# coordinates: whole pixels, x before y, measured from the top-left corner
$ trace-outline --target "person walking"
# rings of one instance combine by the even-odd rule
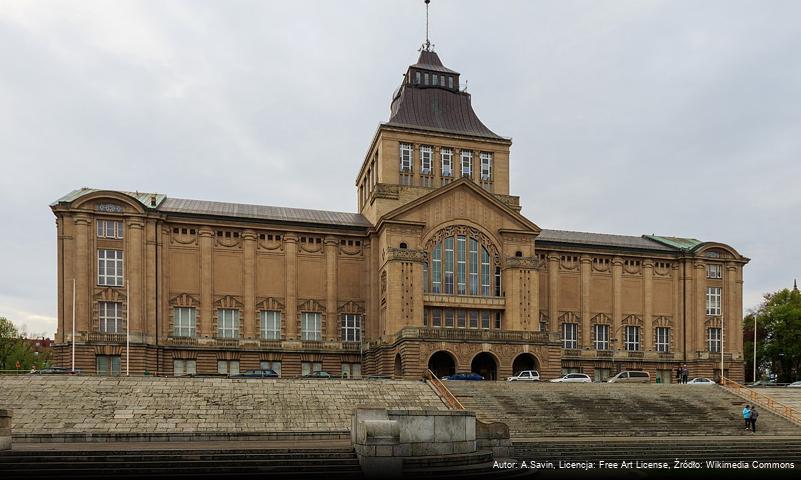
[[[681,383],[686,384],[688,383],[689,370],[686,364],[685,363],[682,367],[682,374]]]
[[[751,425],[750,421],[751,417],[751,410],[750,405],[746,405],[743,410],[742,413],[743,418],[745,423],[745,430],[749,430]]]
[[[751,409],[750,416],[750,423],[752,432],[754,433],[756,432],[756,428],[757,420],[759,413],[757,409],[755,404]]]

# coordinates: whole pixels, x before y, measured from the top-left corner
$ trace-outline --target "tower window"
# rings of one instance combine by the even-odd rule
[[[418,70],[418,72],[415,72],[415,84],[420,84],[421,82],[421,74]]]
[[[449,76],[448,79],[448,88],[453,89],[454,87],[453,77],[451,76]]]
[[[440,152],[441,152],[442,177],[449,177],[453,176],[453,168],[452,161],[453,154],[452,149],[448,148],[442,148]]]
[[[420,146],[421,164],[421,173],[427,175],[431,173],[432,167],[432,162],[433,150],[431,146]]]
[[[435,86],[438,85],[438,76],[437,74],[433,74],[432,77],[433,82],[431,83]]]
[[[461,172],[462,176],[467,177],[472,177],[472,151],[461,151]]]
[[[487,152],[483,152],[480,154],[481,170],[481,180],[486,181],[491,180],[492,166],[492,154]]]
[[[424,83],[425,85],[429,85],[429,75],[428,73],[424,73]]]
[[[412,160],[412,145],[403,143],[400,146],[400,168],[401,172],[411,172]]]

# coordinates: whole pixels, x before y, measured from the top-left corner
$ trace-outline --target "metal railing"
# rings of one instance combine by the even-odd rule
[[[747,387],[723,376],[721,385],[727,390],[761,407],[798,425],[801,425],[801,413],[793,407],[777,401],[769,396]]]
[[[429,369],[427,369],[423,376],[435,392],[446,404],[451,410],[465,410],[464,406],[459,401],[447,388],[435,374]]]

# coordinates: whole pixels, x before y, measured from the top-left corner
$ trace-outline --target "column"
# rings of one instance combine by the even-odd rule
[[[58,320],[56,332],[54,339],[56,343],[64,343],[66,338],[65,334],[65,330],[67,323],[67,317],[71,323],[71,307],[65,299],[68,297],[67,290],[72,288],[71,282],[67,281],[67,275],[64,254],[65,237],[64,226],[64,217],[60,214],[56,218],[57,234],[57,286],[58,290],[57,303],[57,316]],[[69,290],[69,300],[71,303],[71,290]]]
[[[76,336],[80,337],[80,332],[86,332],[90,330],[91,296],[91,281],[90,276],[93,270],[91,266],[95,263],[95,257],[90,250],[89,227],[91,220],[87,215],[78,214],[73,217],[75,228],[75,299],[75,314]],[[66,322],[65,329],[68,333],[65,337],[71,337],[72,333],[71,317],[69,322]]]
[[[364,264],[363,275],[367,282],[365,286],[367,292],[366,305],[366,318],[363,318],[363,328],[362,335],[363,341],[371,340],[374,332],[378,331],[376,322],[378,316],[376,307],[378,303],[376,296],[376,279],[377,266],[372,257],[372,245],[369,239],[362,239]]]
[[[201,273],[200,292],[200,314],[197,319],[197,326],[198,336],[209,337],[215,337],[217,333],[212,331],[213,293],[213,277],[212,275],[213,261],[212,257],[213,253],[214,231],[207,227],[202,227],[198,231],[200,247],[200,269]]]
[[[140,218],[128,218],[127,222],[127,248],[124,257],[126,257],[124,271],[128,289],[130,296],[127,300],[128,307],[127,312],[128,316],[127,321],[132,340],[137,339],[143,340],[143,323],[142,319],[143,305],[143,237],[144,224]]]
[[[700,261],[695,261],[693,271],[694,292],[695,297],[694,314],[691,322],[693,335],[693,357],[695,351],[705,351],[706,347],[705,343],[706,335],[704,324],[706,317],[706,284],[705,280],[706,274],[706,267],[704,263]]]
[[[155,220],[150,220],[146,221],[145,230],[145,250],[144,267],[145,271],[144,288],[143,294],[145,298],[144,305],[145,309],[143,315],[143,338],[146,343],[153,343],[156,335],[157,300],[156,281],[156,252],[158,227]]]
[[[683,287],[683,279],[680,279],[681,271],[680,264],[677,262],[672,263],[671,271],[673,288],[673,310],[671,315],[673,322],[673,343],[671,346],[671,351],[685,352],[685,337],[682,296],[680,292]]]
[[[255,295],[255,269],[256,259],[257,237],[256,233],[252,230],[247,229],[242,232],[243,246],[243,311],[244,318],[243,325],[244,339],[249,339],[258,338],[259,334],[259,321],[256,314]]]
[[[737,349],[742,353],[743,339],[743,319],[742,315],[743,309],[743,264],[738,264],[736,271],[736,289],[734,294],[735,298],[734,302],[735,304],[735,320],[736,322],[735,329],[737,333],[736,342]]]
[[[283,235],[285,251],[286,297],[286,304],[285,308],[286,312],[286,338],[289,340],[299,340],[298,327],[297,304],[297,244],[298,238],[296,234],[292,233],[287,233]]]
[[[649,259],[645,259],[642,263],[643,281],[643,303],[644,313],[643,317],[644,327],[643,351],[655,350],[653,328],[653,270],[654,266],[653,261]]]
[[[324,238],[325,248],[326,270],[326,327],[325,338],[332,340],[337,340],[338,336],[337,328],[338,324],[337,293],[337,264],[338,242],[336,238],[330,236]]]
[[[548,292],[548,311],[550,327],[551,332],[559,332],[558,313],[558,280],[560,265],[560,255],[552,253],[547,256],[548,262],[548,279],[549,283]]]
[[[592,260],[590,256],[582,255],[580,258],[580,273],[581,277],[580,292],[580,313],[582,328],[581,346],[586,348],[591,346],[591,324],[590,301],[590,288],[591,280]]]
[[[738,329],[741,336],[742,333],[738,319],[742,313],[737,311],[736,299],[737,283],[737,267],[735,263],[730,262],[725,265],[725,284],[723,289],[723,293],[725,300],[723,314],[725,351],[727,353],[733,353],[742,349],[742,342],[737,343],[738,335]]]
[[[623,336],[621,333],[622,313],[622,279],[623,259],[615,256],[612,260],[612,286],[613,290],[612,315],[612,330],[610,333],[610,339],[618,339],[614,347],[617,350],[621,350],[624,348],[623,341]]]

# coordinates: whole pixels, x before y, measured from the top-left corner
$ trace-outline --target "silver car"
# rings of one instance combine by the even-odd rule
[[[571,373],[565,375],[561,377],[550,380],[550,382],[557,383],[592,383],[591,378],[587,374],[579,373]]]
[[[513,376],[507,378],[507,381],[540,381],[540,376],[537,370],[525,370],[520,372]]]

